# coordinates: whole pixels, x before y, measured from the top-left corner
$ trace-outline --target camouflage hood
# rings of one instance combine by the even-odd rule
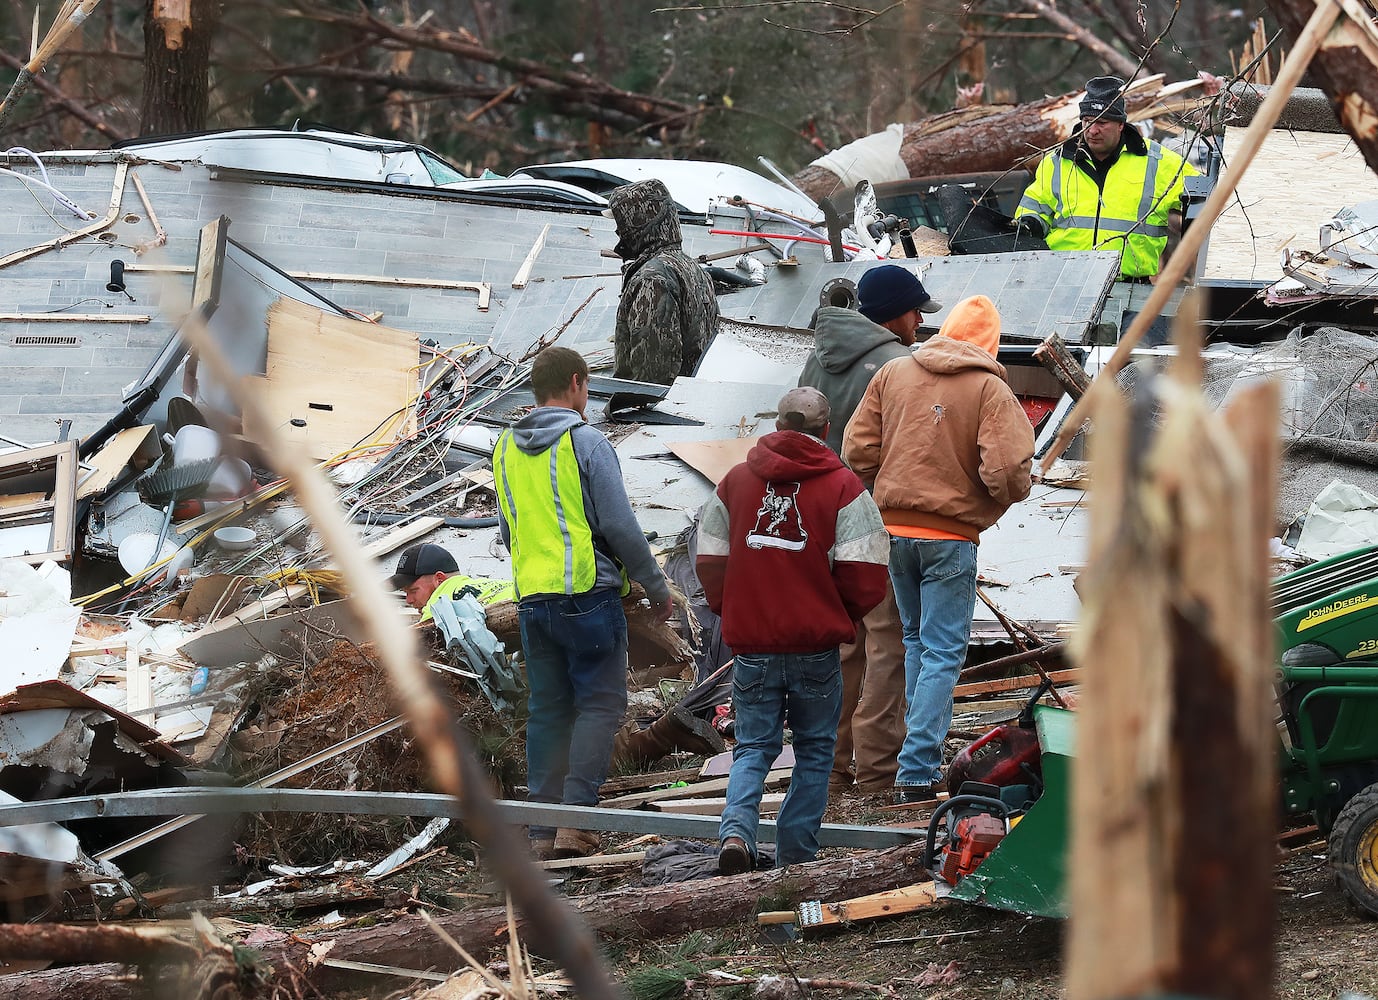
[[[648,179],[616,188],[608,195],[609,211],[616,223],[619,239],[614,251],[627,263],[623,273],[628,274],[649,256],[663,249],[680,247],[682,240],[676,206],[663,182],[657,179]]]

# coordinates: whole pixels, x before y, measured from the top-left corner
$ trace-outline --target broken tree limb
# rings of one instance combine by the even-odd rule
[[[1035,662],[1062,661],[1066,655],[1067,645],[1066,641],[1057,641],[1044,646],[988,661],[962,670],[959,681],[964,682],[985,679],[999,676],[1009,669]]]
[[[0,959],[40,959],[69,963],[120,961],[132,965],[152,965],[196,961],[200,956],[200,951],[185,925],[179,930],[166,927],[135,927],[106,924],[93,925],[39,924],[0,924]]]
[[[1079,400],[1089,386],[1091,380],[1084,367],[1072,357],[1063,339],[1054,332],[1034,350],[1033,356],[1057,380],[1064,390],[1074,401]]]
[[[1354,140],[1371,169],[1378,172],[1378,135],[1374,132],[1378,119],[1378,29],[1373,25],[1371,8],[1354,0],[1340,0],[1340,6],[1348,16],[1326,39],[1310,62],[1310,71],[1328,97],[1341,124]],[[1313,0],[1268,0],[1269,7],[1287,37],[1300,40],[1315,9]]]
[[[1145,305],[1128,330],[1123,332],[1113,355],[1093,379],[1086,392],[1063,423],[1039,467],[1044,476],[1064,452],[1084,422],[1093,417],[1099,397],[1108,392],[1136,346],[1167,303],[1195,259],[1212,226],[1234,194],[1240,180],[1278,118],[1313,57],[1341,13],[1334,0],[1319,0],[1309,21],[1281,66],[1274,86],[1264,100],[1231,159],[1229,171],[1218,180],[1195,222],[1186,230],[1179,245],[1164,266]]]
[[[1072,648],[1084,671],[1072,781],[1072,818],[1067,989],[1068,1000],[1172,993],[1234,1000],[1270,995],[1272,987],[1273,851],[1276,739],[1270,722],[1271,670],[1267,537],[1272,533],[1277,460],[1277,385],[1261,384],[1240,395],[1227,413],[1212,411],[1201,390],[1200,337],[1194,298],[1186,298],[1176,320],[1178,357],[1158,399],[1129,402],[1110,392],[1098,412],[1092,459],[1098,472],[1092,497],[1089,559],[1082,590],[1084,618]],[[1156,411],[1162,416],[1155,433],[1138,426]]]

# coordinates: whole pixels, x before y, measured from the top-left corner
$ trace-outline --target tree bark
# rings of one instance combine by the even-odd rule
[[[791,902],[850,898],[910,885],[926,879],[920,864],[923,843],[845,858],[833,858],[778,870],[645,888],[631,888],[570,900],[579,910],[580,918],[601,937],[622,942],[680,935],[695,930],[747,923],[753,918],[760,897],[787,894]],[[418,969],[453,969],[459,961],[452,950],[411,914],[387,923],[338,931],[322,936],[335,942],[329,957]],[[107,965],[20,974],[0,979],[0,997],[13,996],[31,1000],[123,1000],[139,995],[117,978],[120,967]],[[479,959],[506,944],[507,908],[490,907],[434,916],[436,923]],[[281,980],[289,965],[306,975],[309,941],[291,940],[264,955]],[[309,972],[311,986],[323,991],[359,986],[358,973],[318,966]],[[534,952],[549,954],[547,942],[523,937]],[[5,992],[6,980],[13,982],[14,993]],[[524,921],[518,930],[526,934]]]
[[[1310,73],[1327,95],[1341,124],[1353,138],[1371,169],[1378,172],[1378,49],[1371,40],[1372,35],[1356,25],[1345,16],[1311,60]],[[1268,4],[1292,47],[1316,9],[1315,0],[1269,0]]]
[[[219,15],[219,0],[187,0],[185,19],[162,18],[167,0],[146,0],[144,25],[145,53],[140,135],[173,134],[203,130],[206,126],[210,50],[212,38]]]

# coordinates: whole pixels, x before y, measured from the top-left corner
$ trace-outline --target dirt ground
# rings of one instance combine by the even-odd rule
[[[1062,996],[1063,922],[1022,916],[954,903],[938,909],[822,933],[811,932],[783,945],[766,940],[753,924],[704,929],[684,937],[644,942],[606,940],[602,946],[611,970],[635,1000],[671,1000],[675,998],[744,998],[752,995],[745,986],[713,981],[711,970],[755,982],[765,976],[819,978],[871,985],[872,989],[820,989],[786,996],[886,996],[908,998],[1045,1000]],[[1278,1000],[1316,1000],[1354,994],[1378,997],[1378,923],[1354,913],[1345,902],[1323,861],[1323,848],[1318,842],[1279,863],[1276,873],[1278,911],[1275,982]],[[461,841],[452,845],[450,861],[407,874],[408,894],[455,908],[495,903],[494,886],[485,883],[481,866],[455,862],[466,853]],[[555,889],[564,895],[578,896],[637,884],[637,869],[621,868],[570,874]],[[829,821],[877,821],[874,809],[863,805],[830,809]],[[395,982],[372,989],[371,996],[415,996],[421,989],[403,991]],[[357,989],[337,996],[359,998],[370,985],[361,981]],[[535,960],[537,973],[558,971],[549,963]],[[606,835],[605,851],[617,848],[611,835]]]

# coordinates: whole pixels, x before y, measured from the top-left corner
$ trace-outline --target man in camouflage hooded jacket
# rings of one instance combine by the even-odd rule
[[[665,185],[656,178],[614,188],[608,198],[611,216],[616,222],[619,239],[614,251],[623,259],[623,287],[615,324],[615,378],[668,385],[679,375],[693,375],[717,330],[718,310],[712,282],[700,266],[681,250],[682,239],[676,208]]]

